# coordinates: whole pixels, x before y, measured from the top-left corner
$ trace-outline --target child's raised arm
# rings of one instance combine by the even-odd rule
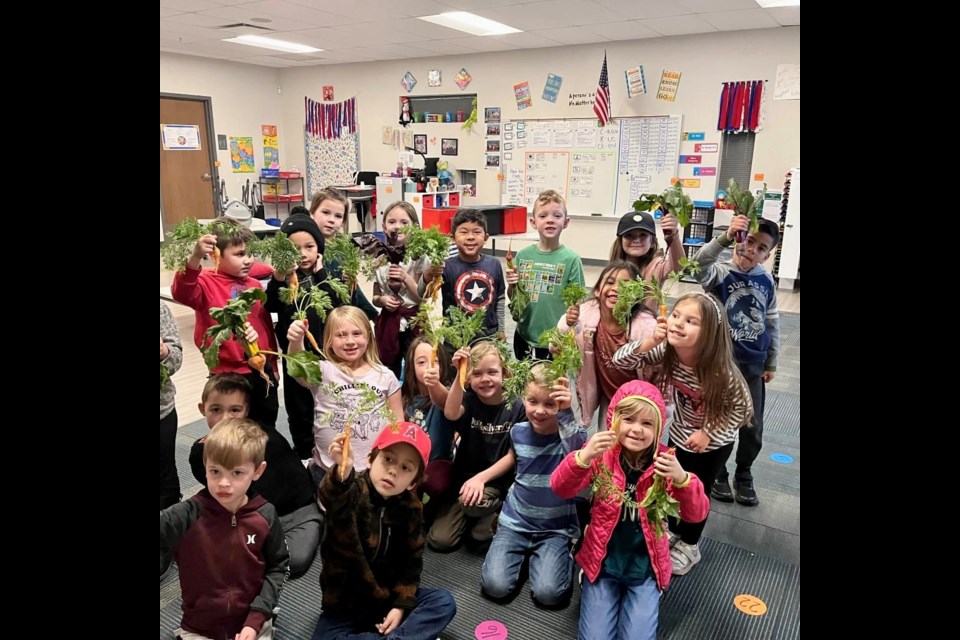
[[[288,343],[287,354],[293,354],[304,350],[304,340],[307,330],[305,323],[299,320],[296,320],[291,323],[287,333]],[[308,381],[302,378],[297,377],[293,378],[302,386],[312,390],[316,385],[310,385]]]
[[[350,475],[351,470],[354,468],[354,455],[352,449],[344,450],[344,443],[347,437],[345,433],[339,433],[334,439],[328,447],[328,454],[334,464],[331,467],[328,473],[333,474],[334,479],[344,482]],[[340,468],[344,469],[344,474],[340,474]]]
[[[445,406],[448,395],[448,390],[443,385],[440,379],[440,367],[438,363],[433,363],[435,364],[424,371],[423,380],[426,387],[432,404],[445,411]]]
[[[498,478],[512,469],[516,463],[516,456],[512,449],[491,466],[469,479],[461,486],[460,493],[461,502],[466,506],[471,506],[480,502],[483,498],[485,485],[491,481]]]
[[[565,457],[551,475],[550,482],[552,490],[560,497],[566,499],[572,498],[579,494],[590,482],[593,474],[592,467],[593,461],[615,445],[617,438],[617,433],[609,430],[599,431],[590,438],[585,447],[571,453]]]
[[[628,343],[619,349],[614,355],[612,359],[613,364],[619,368],[627,370],[636,369],[647,362],[658,362],[663,358],[664,349],[657,349],[654,353],[649,353],[666,339],[667,329],[667,322],[666,317],[661,316],[657,318],[657,324],[653,336]]]
[[[464,392],[456,378],[448,392],[444,407],[444,416],[449,420],[455,421],[460,419],[464,413],[464,409],[462,404]],[[470,347],[465,347],[457,351],[452,358],[452,362],[454,369],[458,369],[460,362],[465,360],[468,364],[470,360]],[[466,384],[470,383],[470,375],[468,372]]]

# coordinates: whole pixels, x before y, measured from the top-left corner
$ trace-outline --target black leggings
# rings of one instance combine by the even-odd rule
[[[177,412],[174,408],[166,417],[160,419],[160,510],[179,502],[181,496],[179,479],[175,461],[175,451],[178,422]]]
[[[697,475],[703,484],[704,490],[708,496],[711,488],[719,472],[730,453],[733,444],[732,442],[715,450],[699,453],[688,452],[678,447],[676,449],[676,458],[685,471]],[[706,518],[700,523],[690,523],[671,518],[669,522],[670,530],[679,536],[683,542],[693,545],[697,544],[702,534],[706,524]],[[668,446],[677,447],[676,443],[671,439]]]

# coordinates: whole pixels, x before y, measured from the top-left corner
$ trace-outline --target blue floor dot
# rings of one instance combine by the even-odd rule
[[[769,456],[773,461],[784,464],[789,464],[794,461],[793,457],[786,454],[780,453],[774,453]]]

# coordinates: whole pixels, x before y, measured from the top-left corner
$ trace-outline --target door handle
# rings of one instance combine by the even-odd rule
[[[200,178],[204,181],[211,181],[212,177],[213,176],[209,173],[204,173]]]

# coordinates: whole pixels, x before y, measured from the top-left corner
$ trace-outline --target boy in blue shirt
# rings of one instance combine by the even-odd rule
[[[771,221],[761,218],[758,232],[748,234],[746,242],[734,246],[731,264],[718,264],[717,259],[724,249],[733,246],[737,231],[748,231],[749,221],[745,215],[734,216],[725,235],[716,238],[702,248],[695,257],[701,268],[698,278],[704,288],[722,301],[730,324],[734,358],[749,388],[754,409],[752,428],[739,429],[734,487],[731,491],[728,473],[725,467],[717,477],[710,492],[711,497],[723,502],[737,502],[747,507],[760,504],[754,488],[751,468],[761,449],[766,384],[774,379],[780,347],[776,283],[762,265],[779,242],[779,228]]]
[[[570,552],[573,540],[580,534],[575,500],[559,498],[550,488],[550,476],[567,454],[583,447],[587,436],[570,409],[570,392],[565,378],[560,378],[551,387],[546,364],[538,364],[532,369],[523,400],[527,421],[515,424],[509,432],[509,452],[480,476],[492,479],[516,466],[516,479],[508,493],[501,512],[497,530],[482,567],[481,589],[486,596],[496,600],[508,598],[515,591],[523,562],[530,555],[530,575],[532,596],[537,604],[554,608],[567,606],[572,590],[572,559]]]

